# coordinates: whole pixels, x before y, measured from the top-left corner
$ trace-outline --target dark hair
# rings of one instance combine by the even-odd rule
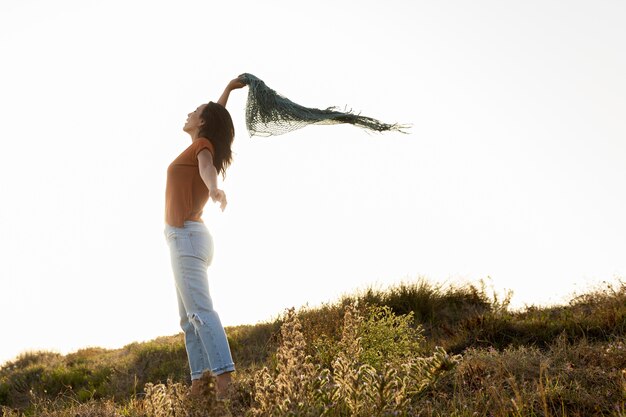
[[[226,170],[232,162],[232,155],[231,148],[234,138],[234,126],[230,115],[226,108],[219,104],[210,101],[203,109],[200,115],[200,119],[204,122],[200,127],[198,136],[208,139],[212,144],[214,148],[213,163],[219,175],[220,172],[224,177]]]

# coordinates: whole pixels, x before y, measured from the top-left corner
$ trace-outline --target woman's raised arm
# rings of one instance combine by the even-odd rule
[[[230,92],[235,89],[238,89],[244,87],[245,85],[239,78],[235,78],[229,82],[222,94],[218,100],[217,103],[225,107],[229,97]]]

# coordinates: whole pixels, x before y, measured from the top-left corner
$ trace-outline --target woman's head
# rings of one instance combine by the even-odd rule
[[[212,144],[214,148],[213,162],[217,171],[223,175],[230,164],[232,160],[232,155],[231,148],[234,138],[234,126],[230,115],[226,108],[219,104],[213,102],[209,102],[198,107],[194,112],[190,113],[184,128],[186,132],[190,133],[194,131],[198,132],[197,137],[202,137],[208,139]]]

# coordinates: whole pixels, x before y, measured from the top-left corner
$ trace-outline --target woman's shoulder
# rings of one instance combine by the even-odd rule
[[[213,146],[213,144],[211,140],[209,138],[205,137],[199,137],[193,141],[192,145],[200,146],[207,145]]]
[[[213,144],[210,139],[209,139],[205,137],[199,137],[193,141],[192,145],[195,149],[196,156],[198,154],[197,153],[204,149],[208,149],[211,153],[212,155],[214,152],[214,148]]]

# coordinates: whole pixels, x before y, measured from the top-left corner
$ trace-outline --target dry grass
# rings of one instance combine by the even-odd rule
[[[66,356],[45,352],[27,353],[0,368],[0,404],[3,416],[126,416],[130,417],[223,415],[246,416],[626,416],[626,285],[620,282],[573,298],[568,305],[548,308],[531,307],[517,312],[508,311],[507,302],[488,295],[484,286],[440,287],[421,281],[381,291],[371,289],[316,308],[293,310],[271,323],[226,329],[239,370],[235,377],[233,395],[226,402],[218,402],[210,391],[200,403],[188,399],[188,372],[182,335],[161,338],[145,343],[135,343],[118,350],[86,349]]]

